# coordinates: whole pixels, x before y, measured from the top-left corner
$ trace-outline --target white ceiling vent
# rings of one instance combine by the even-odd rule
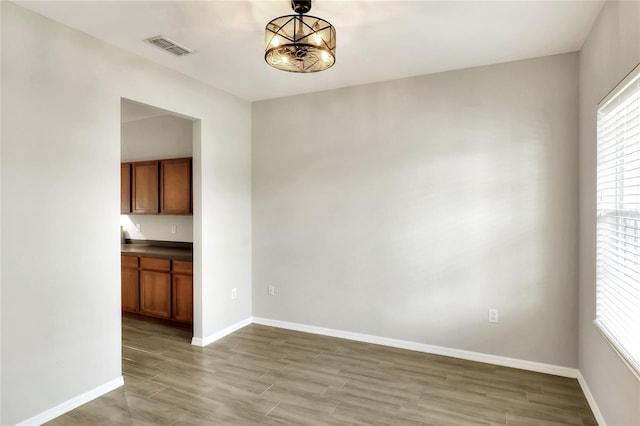
[[[179,44],[173,41],[162,35],[157,36],[153,37],[144,40],[166,51],[178,56],[182,56],[194,53],[195,51]]]

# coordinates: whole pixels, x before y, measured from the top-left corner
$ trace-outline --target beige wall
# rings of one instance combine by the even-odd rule
[[[251,316],[250,104],[244,101],[118,49],[3,0],[0,4],[2,40],[1,226],[2,230],[1,286],[2,394],[2,425],[15,424],[118,379],[121,374],[119,200],[120,127],[120,98],[130,99],[197,119],[194,130],[200,143],[194,146],[194,286],[195,290],[194,335],[206,337]],[[230,290],[236,286],[239,298],[230,300]]]
[[[356,332],[569,367],[577,367],[577,74],[578,56],[574,53],[253,103],[253,316]],[[487,309],[499,308],[500,324],[488,324]],[[276,296],[267,296],[266,285],[276,285]]]
[[[596,113],[597,103],[640,62],[640,2],[621,2],[609,1],[605,5],[580,53],[580,220],[580,280],[579,368],[597,402],[608,426],[623,426],[640,425],[640,382],[606,342],[593,323],[595,316],[595,262],[596,240],[595,236],[596,186]]]

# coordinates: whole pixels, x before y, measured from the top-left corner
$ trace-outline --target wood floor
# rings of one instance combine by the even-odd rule
[[[279,424],[302,425],[537,425],[597,425],[576,380],[386,347],[256,325],[250,325],[204,348],[190,346],[190,336],[185,332],[137,320],[123,319],[123,369],[125,386],[87,404],[52,421],[50,425],[264,425]]]

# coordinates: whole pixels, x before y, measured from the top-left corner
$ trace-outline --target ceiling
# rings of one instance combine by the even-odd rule
[[[310,14],[326,19],[337,28],[337,63],[329,70],[312,74],[295,74],[275,70],[264,62],[264,26],[272,18],[293,13],[288,0],[230,0],[226,1],[16,1],[19,5],[172,69],[250,101],[279,97],[529,58],[579,50],[604,2],[599,0],[583,1],[481,1],[315,0]],[[198,52],[192,55],[177,57],[142,41],[161,34]]]

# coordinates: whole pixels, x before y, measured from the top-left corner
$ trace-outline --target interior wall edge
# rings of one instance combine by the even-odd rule
[[[579,323],[578,330],[579,342],[578,353],[581,384],[596,418],[600,424],[621,425],[640,425],[640,382],[594,324],[596,309],[597,218],[596,214],[597,198],[597,105],[640,61],[640,2],[609,1],[604,4],[585,41],[579,55],[579,96],[580,104],[578,169],[579,211]],[[597,400],[597,409],[590,403]]]
[[[207,336],[201,338],[193,336],[191,344],[200,347],[204,347],[252,323],[253,319],[249,317],[236,323],[219,331]]]

